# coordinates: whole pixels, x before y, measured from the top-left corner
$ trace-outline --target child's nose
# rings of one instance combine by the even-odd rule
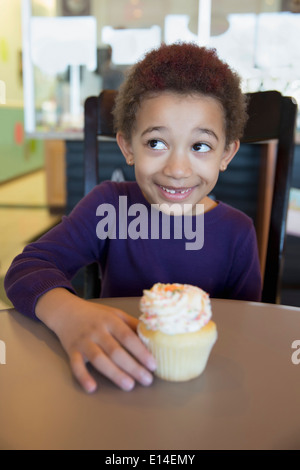
[[[186,178],[192,175],[192,169],[190,163],[189,156],[176,152],[172,152],[169,156],[164,168],[164,173],[166,176],[178,179],[182,178]]]

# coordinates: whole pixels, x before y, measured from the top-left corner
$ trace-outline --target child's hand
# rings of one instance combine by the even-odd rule
[[[85,362],[90,362],[96,369],[124,390],[132,390],[136,380],[143,385],[150,385],[152,381],[152,376],[149,370],[155,370],[155,360],[140,340],[135,332],[138,321],[120,310],[81,299],[63,289],[54,289],[45,294],[39,299],[36,310],[37,316],[56,333],[69,357],[72,371],[82,386],[88,393],[96,390],[96,382],[88,371]]]

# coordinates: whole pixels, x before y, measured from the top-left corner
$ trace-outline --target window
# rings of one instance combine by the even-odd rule
[[[92,0],[81,2],[81,11],[71,6],[79,3],[60,0],[22,0],[23,16],[23,56],[25,123],[27,132],[66,134],[72,138],[81,138],[83,125],[83,108],[86,97],[100,92],[105,87],[118,87],[122,81],[127,68],[147,51],[164,41],[168,43],[178,40],[194,41],[217,49],[219,56],[229,63],[242,76],[244,91],[275,89],[292,96],[300,103],[300,17],[296,0],[267,0],[242,2],[238,0],[149,0]],[[41,28],[39,40],[35,34],[42,24],[56,24],[65,22],[75,26],[75,35],[68,41],[72,34],[63,35],[51,62],[41,51],[47,28]],[[76,22],[83,21],[92,25],[86,28],[76,26]],[[56,42],[60,34],[55,34]],[[52,39],[49,44],[55,45]]]

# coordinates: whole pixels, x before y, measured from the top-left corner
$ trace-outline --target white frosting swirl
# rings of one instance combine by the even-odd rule
[[[140,320],[144,322],[147,329],[158,330],[167,334],[177,334],[196,331],[206,325],[212,316],[209,295],[204,291],[198,287],[186,284],[167,284],[157,283],[149,290],[143,290],[143,296],[140,302],[140,308],[142,313]]]

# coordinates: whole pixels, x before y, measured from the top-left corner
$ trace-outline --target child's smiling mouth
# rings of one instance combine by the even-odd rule
[[[159,185],[158,183],[157,187],[158,186],[160,193],[165,197],[163,198],[174,200],[181,200],[187,198],[191,193],[194,189],[194,187],[178,187],[180,188],[167,186]]]

